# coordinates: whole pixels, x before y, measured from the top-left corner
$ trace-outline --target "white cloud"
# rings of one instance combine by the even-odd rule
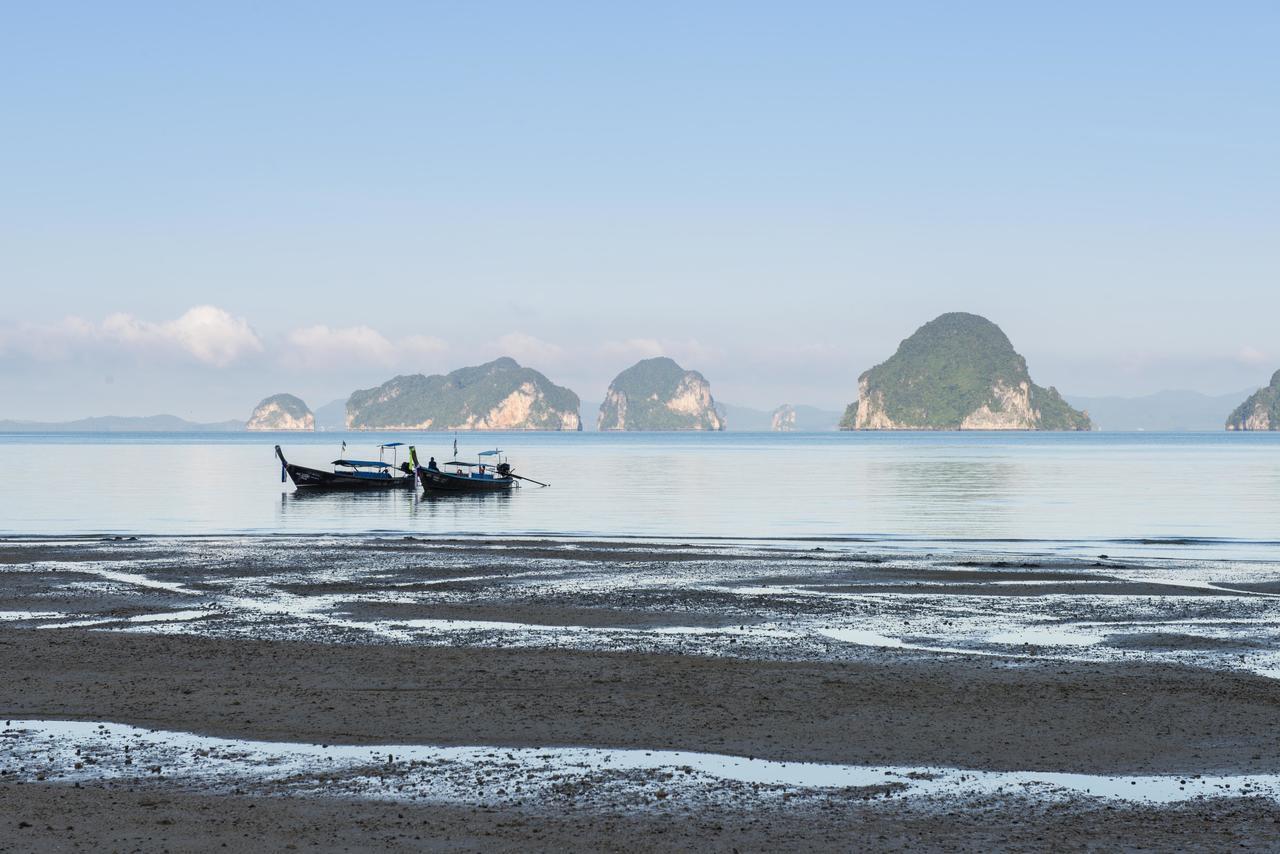
[[[413,335],[400,340],[398,347],[406,358],[428,358],[449,350],[448,344],[441,339],[424,335]]]
[[[394,342],[376,330],[366,325],[338,328],[320,325],[293,330],[287,337],[287,347],[284,357],[286,364],[298,368],[328,368],[351,364],[391,367],[399,364],[414,365],[419,361],[446,351],[449,347],[443,340],[423,335],[413,335]]]
[[[634,338],[621,341],[614,341],[606,342],[600,346],[602,356],[636,360],[664,355],[664,347],[658,340],[646,338]]]
[[[395,360],[395,348],[391,341],[375,330],[365,325],[342,328],[332,328],[326,325],[317,325],[293,330],[287,337],[289,349],[286,353],[286,361],[301,367],[329,367],[351,362],[388,366]]]
[[[502,355],[510,356],[519,362],[533,367],[558,362],[564,355],[564,350],[559,346],[525,333],[513,332],[500,337],[496,344]]]
[[[638,360],[660,356],[670,357],[686,369],[699,370],[702,365],[717,364],[723,360],[725,355],[722,349],[706,345],[694,339],[680,341],[643,338],[634,338],[620,341],[608,341],[598,347],[601,358],[628,363],[625,367]]]
[[[1267,353],[1255,347],[1245,345],[1238,350],[1235,357],[1236,361],[1243,365],[1251,367],[1270,364],[1272,360]]]
[[[244,356],[263,351],[263,344],[245,319],[232,316],[227,312],[214,306],[204,305],[190,309],[177,319],[161,325],[158,330],[161,338],[174,340],[187,352],[203,363],[221,367],[228,365]]]
[[[261,340],[246,320],[213,306],[203,305],[192,308],[176,319],[159,323],[142,320],[128,313],[113,313],[99,323],[72,316],[50,324],[25,324],[14,329],[0,331],[0,352],[10,352],[40,361],[64,360],[77,355],[97,355],[114,351],[150,354],[183,353],[199,362],[216,367],[225,367],[247,356],[262,352],[264,348]]]

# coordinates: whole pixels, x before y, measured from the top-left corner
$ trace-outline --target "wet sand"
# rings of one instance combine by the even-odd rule
[[[1280,569],[1263,566],[1109,565],[1041,556],[1015,562],[767,548],[514,541],[428,543],[350,538],[145,540],[135,542],[7,544],[0,552],[0,718],[112,722],[216,736],[283,742],[675,749],[788,761],[1117,775],[1280,774],[1280,681],[1265,674],[1280,647],[1280,600],[1268,595]],[[0,797],[6,805],[0,851],[107,847],[175,850],[283,848],[607,849],[766,848],[1180,848],[1272,845],[1280,812],[1275,798],[1226,796],[1153,807],[1110,798],[1030,794],[952,799],[904,797],[898,788],[764,791],[726,785],[723,799],[661,797],[648,777],[601,799],[571,786],[552,801],[396,802],[329,794],[211,792],[155,773],[68,784],[13,768],[0,745]]]
[[[839,802],[826,809],[797,811],[786,807],[747,811],[715,809],[692,812],[653,804],[650,809],[580,810],[569,799],[521,810],[390,804],[362,801],[333,802],[302,798],[251,798],[105,788],[0,785],[0,803],[5,804],[0,850],[42,852],[89,850],[198,852],[207,851],[455,851],[741,851],[814,850],[861,851],[1102,851],[1273,850],[1280,826],[1274,806],[1255,799],[1227,799],[1166,809],[1084,803],[1018,806],[996,800],[946,810],[903,802]]]
[[[940,661],[882,652],[874,662],[781,662],[657,654],[237,640],[118,632],[16,630],[0,633],[0,654],[6,662],[0,709],[5,717],[111,721],[230,737],[322,743],[548,746],[559,745],[678,749],[795,761],[1102,773],[1251,773],[1280,771],[1275,729],[1280,711],[1280,681],[1246,674],[1215,674],[1192,668],[1138,664],[1006,663],[1000,660]]]

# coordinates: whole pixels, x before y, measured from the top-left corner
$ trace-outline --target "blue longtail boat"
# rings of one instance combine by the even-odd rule
[[[411,488],[416,480],[409,462],[395,464],[394,451],[404,443],[395,442],[379,445],[379,461],[367,461],[342,458],[332,461],[332,471],[300,466],[287,461],[279,445],[275,445],[275,455],[280,459],[282,483],[288,476],[298,488],[342,490],[357,490]],[[393,450],[393,462],[387,462],[382,458],[387,450]]]
[[[475,463],[455,459],[437,464],[433,457],[425,467],[419,462],[415,447],[409,446],[410,462],[421,486],[425,492],[453,492],[482,493],[507,491],[525,481],[545,488],[548,484],[515,474],[502,452],[496,449],[480,452]]]

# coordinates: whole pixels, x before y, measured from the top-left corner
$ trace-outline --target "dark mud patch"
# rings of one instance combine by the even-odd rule
[[[815,592],[849,594],[911,594],[924,595],[1026,597],[1061,596],[1091,596],[1166,597],[1239,598],[1250,594],[1150,582],[1132,582],[1115,580],[1101,583],[1076,582],[1032,584],[1007,584],[997,583],[979,584],[915,583],[907,582],[890,584],[878,583],[817,584],[804,586],[806,590]]]
[[[553,802],[480,808],[468,805],[387,803],[354,799],[199,794],[175,788],[0,784],[0,798],[7,806],[0,833],[14,851],[121,850],[224,851],[237,854],[287,850],[420,852],[426,850],[506,852],[567,851],[803,851],[1039,851],[1053,848],[1090,851],[1271,849],[1275,845],[1276,805],[1256,798],[1223,798],[1172,808],[1081,801],[1039,803],[1005,797],[941,804],[833,792],[820,807],[799,808],[794,801],[729,803],[724,805],[674,804],[589,808],[566,796]]]
[[[15,565],[42,562],[73,563],[107,562],[134,559],[144,559],[149,560],[180,557],[182,553],[173,549],[157,550],[150,544],[143,542],[122,542],[99,548],[96,544],[20,545],[0,545],[0,565]]]
[[[1244,590],[1256,593],[1273,594],[1280,594],[1280,581],[1274,581],[1270,582],[1224,582],[1223,586],[1230,587],[1235,589]]]
[[[416,554],[433,551],[442,557],[459,552],[470,554],[481,552],[512,559],[545,559],[577,561],[587,563],[671,563],[716,561],[721,562],[759,560],[759,554],[737,554],[709,549],[675,550],[655,544],[594,543],[570,542],[557,545],[550,541],[545,544],[516,541],[470,540],[423,540],[406,543],[394,542],[380,542],[364,547],[364,551]]]
[[[763,585],[776,585],[889,584],[912,582],[930,582],[946,585],[957,585],[965,583],[1034,582],[1117,582],[1113,576],[1083,571],[1009,570],[960,570],[911,566],[875,565],[853,569],[840,564],[834,564],[828,572],[817,572],[810,570],[784,574],[780,573],[740,580],[742,584]]]
[[[1107,635],[1103,641],[1104,645],[1116,648],[1146,651],[1195,651],[1199,650],[1212,651],[1256,649],[1267,648],[1267,645],[1243,639],[1223,639],[1178,633],[1160,632],[1151,633],[1127,633]]]

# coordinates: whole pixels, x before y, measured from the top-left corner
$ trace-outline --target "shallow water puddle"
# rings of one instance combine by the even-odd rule
[[[1101,643],[1104,639],[1102,635],[1077,634],[1061,629],[1026,627],[1010,631],[1002,632],[990,635],[985,639],[986,643],[1004,645],[1069,646],[1091,646]]]
[[[98,576],[111,581],[138,587],[194,596],[208,595],[199,591],[193,590],[175,582],[168,582],[152,578],[143,574],[118,571],[96,567],[79,565],[76,571]]]
[[[172,785],[206,791],[241,790],[256,794],[331,795],[380,799],[491,802],[520,797],[553,797],[573,787],[576,797],[593,794],[616,796],[619,787],[642,794],[646,783],[658,784],[673,797],[713,797],[764,791],[820,794],[838,788],[889,790],[916,797],[1018,796],[1046,799],[1079,796],[1168,804],[1197,798],[1249,794],[1280,800],[1280,774],[1207,777],[1162,775],[1116,776],[1046,772],[991,772],[925,767],[843,765],[777,761],[684,751],[568,747],[510,748],[487,746],[438,747],[419,745],[324,745],[233,740],[177,732],[153,731],[112,723],[16,720],[0,733],[0,778],[60,783],[125,782],[140,785]]]

